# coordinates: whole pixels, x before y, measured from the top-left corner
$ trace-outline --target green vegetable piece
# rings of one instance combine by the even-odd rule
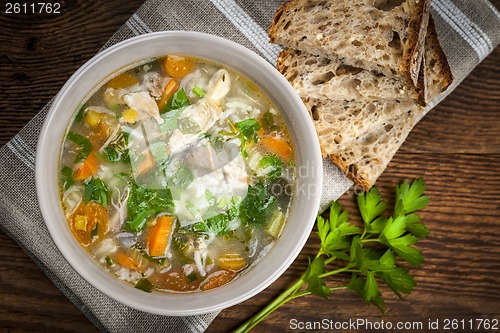
[[[196,223],[193,227],[193,231],[200,233],[205,233],[219,235],[224,235],[228,233],[229,225],[232,220],[239,216],[240,202],[234,198],[232,198],[229,208],[226,212],[218,214],[209,218],[208,218],[201,222]]]
[[[71,187],[75,182],[75,180],[73,178],[73,171],[70,167],[66,166],[64,166],[61,170],[62,180],[63,186],[66,191],[69,187]]]
[[[276,210],[273,214],[269,223],[268,224],[266,228],[266,232],[274,238],[277,239],[281,233],[285,223],[285,214],[280,210]]]
[[[257,131],[261,128],[260,124],[253,118],[251,118],[235,123],[236,128],[238,129],[245,138],[254,138],[256,142],[257,141],[256,136]]]
[[[168,111],[179,109],[183,107],[191,105],[190,104],[190,102],[183,88],[179,89],[166,104],[164,108],[161,111],[161,113],[170,112]]]
[[[67,135],[67,139],[68,139],[72,141],[80,147],[80,149],[74,161],[74,163],[78,163],[86,159],[91,152],[93,148],[92,143],[86,138],[79,134],[70,131]]]
[[[84,118],[85,110],[85,105],[80,105],[77,110],[76,115],[74,121],[74,122],[79,123],[81,123]]]
[[[261,183],[254,186],[249,186],[247,195],[240,205],[240,214],[242,221],[246,224],[258,224],[262,225],[267,223],[277,206],[277,201],[276,197],[270,194],[267,188]]]
[[[263,128],[269,131],[279,130],[280,129],[276,122],[272,113],[268,111],[264,113],[261,119],[261,121]]]
[[[141,278],[143,279],[139,280],[135,286],[135,288],[139,289],[146,292],[152,292],[153,288],[154,290],[154,285],[146,278]]]
[[[106,258],[105,256],[106,265],[109,266],[113,266],[111,265],[115,264],[115,262],[111,257],[107,256]]]
[[[112,146],[109,146],[105,148],[104,147],[103,154],[107,161],[112,162],[116,162],[120,160],[120,154],[116,149],[116,148]]]
[[[193,272],[187,276],[188,280],[190,283],[196,281],[198,279],[198,275],[194,272]]]
[[[275,156],[267,156],[263,158],[259,161],[259,163],[260,167],[266,171],[268,179],[271,182],[277,179],[277,178],[281,177],[284,168],[284,164],[280,159]]]
[[[258,140],[257,132],[261,127],[259,123],[253,118],[251,118],[236,123],[234,124],[235,128],[239,131],[239,135],[241,143],[241,152],[244,157],[248,157],[248,152],[247,154],[246,147],[248,142],[257,142]]]
[[[203,98],[205,94],[203,90],[199,87],[198,86],[194,86],[192,90],[194,94],[198,96],[199,98]]]
[[[84,199],[85,205],[92,201],[100,204],[105,207],[109,206],[108,205],[109,189],[107,185],[103,181],[98,178],[92,178],[85,184]]]
[[[121,132],[118,137],[105,148],[103,150],[103,154],[106,160],[110,162],[117,162],[121,161],[125,162],[129,162],[130,160],[128,147],[129,133]]]
[[[127,220],[124,225],[124,228],[128,231],[135,232],[139,232],[144,229],[147,219],[156,214],[163,212],[172,214],[174,209],[171,192],[167,189],[148,189],[137,186],[133,181],[129,186],[130,189],[129,198],[127,202]]]

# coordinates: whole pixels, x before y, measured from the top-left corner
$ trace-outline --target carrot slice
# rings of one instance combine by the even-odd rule
[[[170,55],[163,60],[163,69],[165,73],[176,79],[181,79],[185,76],[190,73],[194,70],[194,63],[191,59],[179,56],[174,55]]]
[[[114,255],[114,257],[115,261],[122,266],[126,267],[135,271],[141,271],[140,263],[123,253],[119,252]]]
[[[164,215],[157,218],[156,223],[152,228],[148,236],[148,243],[149,255],[153,257],[160,256],[164,256],[168,243],[169,238],[173,228],[173,223],[175,219],[173,216],[168,216]]]
[[[205,280],[200,289],[203,291],[214,289],[228,283],[235,278],[237,273],[234,271],[221,270],[216,272],[212,274]]]
[[[163,91],[161,99],[157,102],[159,109],[162,110],[170,99],[172,97],[179,87],[179,85],[176,80],[172,79],[166,84],[166,85]]]
[[[90,202],[86,204],[82,202],[73,213],[68,220],[70,229],[79,243],[83,246],[88,246],[92,241],[92,232],[97,224],[97,235],[101,240],[108,231],[109,219],[106,209],[101,205],[95,202]],[[83,216],[86,222],[82,225],[81,221]]]
[[[87,157],[77,168],[74,172],[74,179],[77,180],[84,180],[88,178],[93,176],[97,171],[99,167],[100,163],[100,161],[98,157],[97,156],[95,151],[92,151]]]
[[[170,291],[180,291],[184,292],[196,290],[199,286],[202,279],[197,275],[195,280],[191,280],[186,276],[182,270],[177,270],[173,269],[165,273],[154,273],[150,278],[151,282],[159,289]]]
[[[107,87],[110,88],[118,89],[123,88],[137,84],[138,82],[137,78],[128,73],[124,73],[117,76],[112,79],[107,83]]]
[[[276,155],[281,158],[284,162],[288,162],[291,158],[292,154],[292,149],[288,142],[282,139],[274,137],[263,137],[259,140],[265,148],[270,152]]]

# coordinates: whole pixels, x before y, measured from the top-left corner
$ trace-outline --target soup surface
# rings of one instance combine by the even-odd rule
[[[137,66],[113,78],[95,91],[76,112],[62,145],[60,161],[61,202],[70,229],[76,239],[105,270],[145,291],[189,292],[209,290],[228,283],[257,262],[269,249],[279,236],[288,216],[295,186],[295,167],[294,150],[283,120],[272,104],[259,88],[240,74],[214,63],[200,59],[170,55]]]

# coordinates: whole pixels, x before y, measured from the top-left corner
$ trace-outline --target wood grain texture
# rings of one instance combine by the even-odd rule
[[[332,302],[308,296],[295,300],[277,311],[256,328],[255,332],[279,332],[288,330],[290,320],[309,321],[328,319],[336,321],[364,318],[374,321],[426,321],[433,319],[500,318],[500,59],[500,48],[497,48],[451,95],[420,122],[377,183],[383,194],[391,200],[392,189],[400,180],[422,177],[426,180],[431,203],[421,214],[432,235],[419,245],[427,259],[423,267],[412,270],[418,284],[414,292],[402,302],[390,296],[387,301],[387,312],[383,317],[375,308],[367,306],[350,292],[338,292]],[[61,15],[5,15],[3,7],[0,22],[0,145],[5,144],[54,96],[71,74],[97,51],[140,5],[142,1],[98,0],[90,1],[62,1]],[[96,328],[48,279],[12,239],[0,232],[0,332],[97,332]],[[319,247],[314,232],[299,257],[283,276],[260,294],[236,306],[222,311],[209,328],[207,332],[224,332],[236,327],[274,298],[306,268],[308,259]],[[352,192],[341,197],[341,201],[352,213],[355,207]],[[500,8],[500,0],[495,0],[494,5]]]

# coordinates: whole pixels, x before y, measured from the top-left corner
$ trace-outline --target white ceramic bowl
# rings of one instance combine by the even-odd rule
[[[237,304],[255,295],[271,284],[288,268],[299,253],[311,232],[318,211],[322,181],[322,162],[319,145],[312,122],[298,95],[274,67],[252,51],[236,43],[216,36],[193,32],[170,31],[149,34],[130,39],[111,47],[95,56],[80,68],[67,82],[56,97],[46,118],[39,139],[36,157],[36,185],[39,204],[48,229],[56,245],[73,268],[86,280],[100,291],[119,302],[133,308],[155,314],[170,315],[191,315],[212,312]],[[267,94],[280,112],[289,128],[296,151],[297,165],[300,173],[297,184],[298,190],[294,200],[290,217],[280,238],[264,258],[255,266],[230,283],[211,291],[186,294],[146,293],[134,288],[104,270],[81,248],[70,231],[60,206],[58,190],[58,161],[63,137],[75,111],[90,91],[105,82],[110,75],[138,61],[168,54],[179,54],[208,59],[234,69],[253,81]]]

